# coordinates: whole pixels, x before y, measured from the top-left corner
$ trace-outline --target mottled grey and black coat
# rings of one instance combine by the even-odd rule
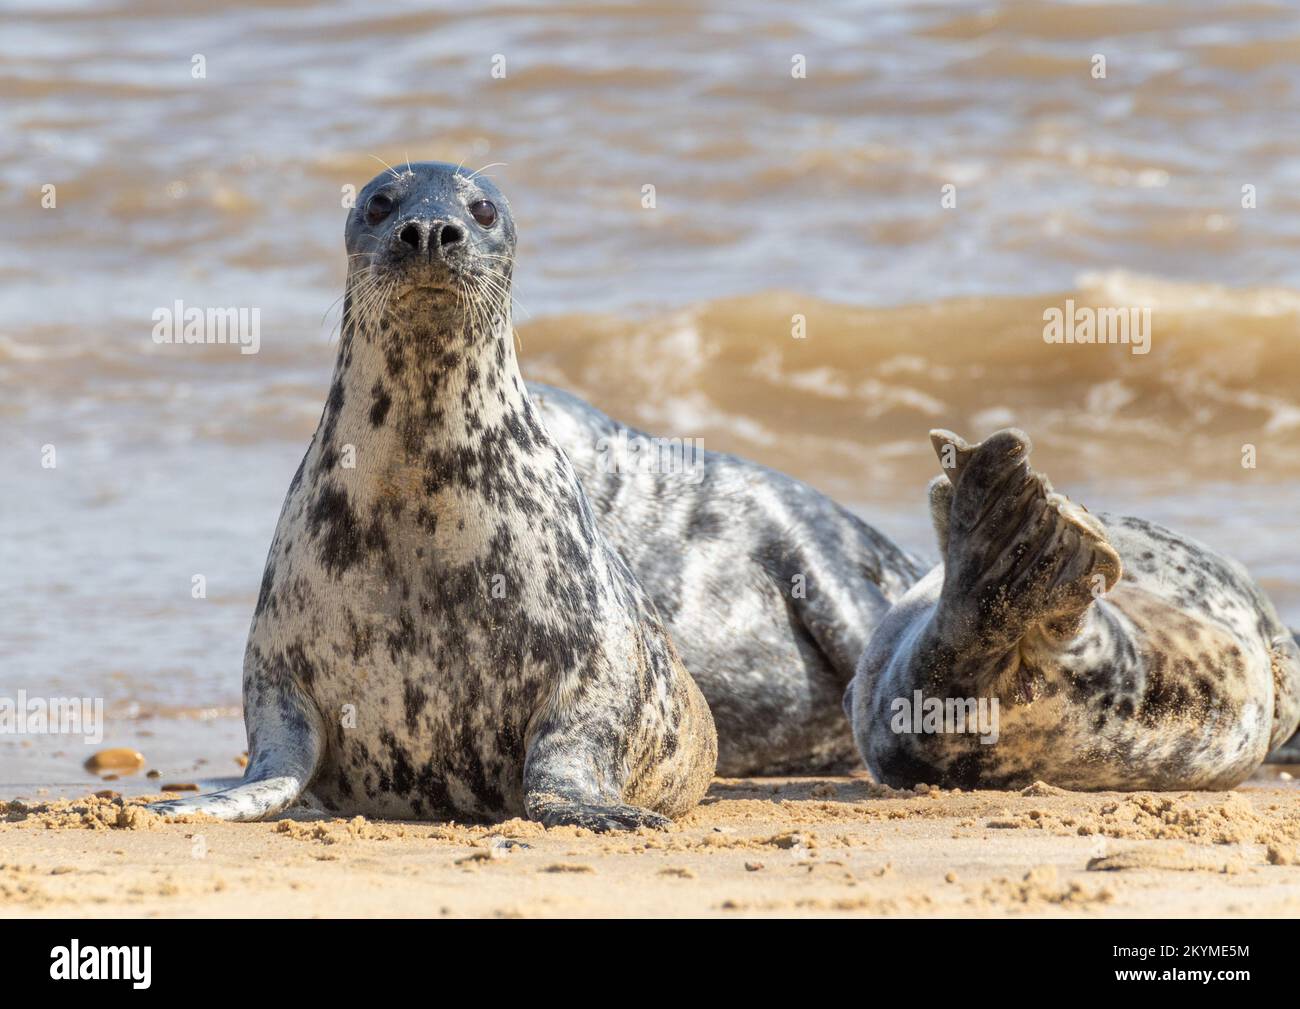
[[[1041,780],[1073,790],[1212,789],[1233,787],[1257,768],[1270,748],[1285,741],[1300,721],[1300,649],[1269,601],[1242,566],[1181,535],[1137,518],[1091,515],[1059,494],[1028,464],[1029,441],[1022,433],[1009,429],[973,447],[948,432],[931,433],[947,475],[932,483],[931,509],[945,562],[914,586],[886,617],[866,650],[845,703],[868,768],[886,784],[1005,788]],[[924,699],[999,701],[995,742],[989,742],[962,716],[929,731],[913,716],[918,691]]]
[[[253,819],[282,809],[306,789],[330,811],[386,817],[528,817],[601,829],[658,824],[691,808],[705,792],[716,761],[715,730],[705,702],[677,655],[653,604],[599,530],[572,467],[548,432],[519,375],[508,313],[515,234],[506,201],[490,182],[450,166],[421,164],[376,178],[362,193],[346,227],[350,269],[338,362],[320,425],[290,488],[269,555],[246,653],[243,689],[251,759],[244,783],[224,793],[161,804],[164,812],[200,811],[232,819]]]
[[[598,528],[624,557],[659,609],[688,668],[709,702],[719,733],[718,773],[732,776],[840,769],[861,766],[840,701],[861,654],[886,611],[923,572],[923,567],[879,532],[810,487],[790,477],[734,456],[708,451],[686,455],[654,451],[650,436],[615,421],[572,394],[534,383],[529,388],[556,440],[569,456],[594,507]]]

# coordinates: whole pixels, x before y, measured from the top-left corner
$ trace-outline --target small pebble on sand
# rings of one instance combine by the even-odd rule
[[[93,773],[103,775],[108,773],[125,774],[134,774],[141,770],[145,763],[145,758],[139,751],[129,748],[112,748],[99,751],[87,758],[84,764],[85,769]]]

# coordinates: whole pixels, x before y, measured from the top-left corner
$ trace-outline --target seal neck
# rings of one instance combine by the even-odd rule
[[[397,311],[364,325],[345,327],[328,404],[321,422],[322,441],[356,446],[356,467],[386,471],[409,466],[427,466],[430,457],[463,452],[484,458],[483,446],[518,439],[521,423],[530,428],[535,417],[518,364],[508,301],[494,307],[476,306],[472,313],[451,310],[440,313]]]

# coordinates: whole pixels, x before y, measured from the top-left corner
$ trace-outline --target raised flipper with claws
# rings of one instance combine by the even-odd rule
[[[1185,537],[1138,518],[1092,515],[1060,494],[1029,465],[1030,439],[1012,428],[972,446],[948,431],[932,431],[931,439],[946,474],[931,485],[931,508],[943,561],[893,606],[865,651],[844,703],[869,770],[887,784],[1010,787],[1040,779],[1072,790],[1228,788],[1250,775],[1271,748],[1289,737],[1300,720],[1300,651],[1271,604],[1240,565]]]

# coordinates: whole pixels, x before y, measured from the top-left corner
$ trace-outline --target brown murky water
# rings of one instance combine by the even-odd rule
[[[1241,557],[1300,625],[1300,130],[1300,15],[1289,5],[1262,3],[591,4],[370,5],[357,2],[185,5],[132,0],[120,3],[10,3],[0,31],[0,333],[1,690],[104,695],[111,711],[188,740],[186,712],[234,713],[246,626],[282,495],[321,410],[343,273],[343,196],[393,161],[442,159],[488,169],[511,198],[521,235],[515,306],[528,375],[569,386],[644,427],[757,458],[811,480],[916,549],[929,551],[922,489],[935,468],[924,433],[942,425],[974,437],[1013,422],[1028,430],[1057,486],[1095,508],[1142,511]],[[260,352],[153,343],[153,312],[176,302],[259,310]],[[1149,347],[1046,344],[1044,310],[1076,304],[1150,311]],[[36,780],[37,755],[0,740],[0,778]],[[193,575],[206,577],[207,598],[191,598]]]

